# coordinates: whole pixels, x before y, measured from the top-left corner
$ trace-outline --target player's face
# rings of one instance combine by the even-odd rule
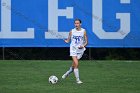
[[[76,22],[75,20],[75,26],[76,28],[80,28],[81,27],[81,23],[77,20]]]

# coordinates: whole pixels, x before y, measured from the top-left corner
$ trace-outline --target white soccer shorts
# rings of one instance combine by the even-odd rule
[[[76,48],[74,47],[70,47],[70,56],[77,56],[77,59],[79,59],[83,56],[84,52],[86,49],[85,48],[81,49]]]

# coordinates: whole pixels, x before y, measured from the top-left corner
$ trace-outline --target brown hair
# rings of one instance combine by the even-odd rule
[[[79,19],[75,19],[74,22],[77,21],[79,21],[81,23],[83,22]]]

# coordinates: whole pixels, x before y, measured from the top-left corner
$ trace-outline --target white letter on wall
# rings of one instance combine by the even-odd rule
[[[45,38],[48,39],[56,39],[67,38],[68,34],[68,32],[64,31],[66,32],[58,32],[58,16],[66,16],[66,18],[73,18],[73,8],[72,7],[68,7],[65,9],[58,9],[58,0],[48,0],[48,32],[45,32]]]
[[[94,18],[92,18],[92,29],[95,34],[101,39],[122,39],[126,37],[130,31],[130,13],[116,13],[116,18],[119,19],[120,19],[120,23],[121,27],[120,25],[120,30],[116,32],[108,32],[104,31],[102,26],[103,24],[102,22]],[[98,18],[103,19],[102,15],[103,11],[103,6],[102,8],[103,4],[103,1],[101,0],[92,0],[92,11],[93,15],[95,14]],[[121,0],[120,3],[130,3],[130,0]]]
[[[34,28],[27,28],[27,31],[26,32],[18,31],[19,32],[15,31],[17,32],[11,31],[11,19],[12,21],[11,16],[11,9],[5,8],[7,7],[5,6],[11,7],[11,0],[1,0],[1,27],[0,38],[7,39],[11,38],[12,39],[23,39],[21,38],[25,39],[23,38],[27,39],[25,38],[33,39],[34,37]],[[3,5],[4,4],[6,4],[6,6]]]

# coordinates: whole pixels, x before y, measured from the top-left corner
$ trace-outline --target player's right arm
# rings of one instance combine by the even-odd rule
[[[68,38],[64,40],[66,43],[69,43],[71,38],[72,32],[71,30],[69,33],[69,34]]]

